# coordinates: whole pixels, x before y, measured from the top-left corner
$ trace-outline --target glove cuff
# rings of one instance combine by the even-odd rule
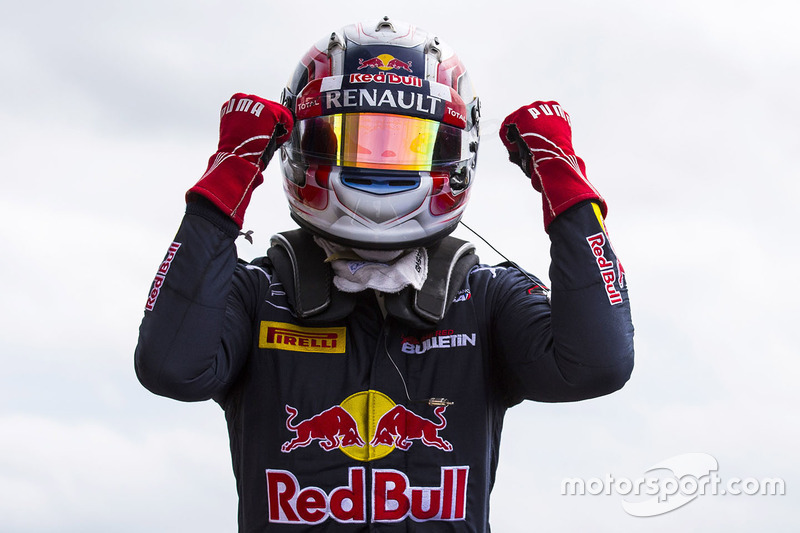
[[[585,167],[583,162],[578,156],[573,156],[575,165],[569,164],[562,160],[549,160],[536,163],[532,179],[532,184],[534,188],[542,193],[543,216],[545,231],[549,231],[549,227],[555,218],[571,207],[584,201],[591,200],[598,204],[604,218],[607,213],[606,202],[598,192],[585,177]]]
[[[263,177],[260,167],[246,160],[226,152],[218,152],[210,158],[207,171],[196,184],[186,194],[186,202],[190,201],[192,195],[199,195],[207,199],[235,222],[240,229],[242,228],[244,215],[254,189],[263,182]]]

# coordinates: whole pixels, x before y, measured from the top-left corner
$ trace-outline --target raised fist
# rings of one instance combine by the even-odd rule
[[[557,102],[536,101],[513,112],[503,121],[500,132],[501,139],[508,150],[510,160],[521,167],[523,171],[531,180],[533,187],[542,194],[545,230],[556,217],[570,207],[584,200],[595,200],[605,217],[606,209],[605,201],[587,179],[583,160],[574,154],[570,118]]]
[[[208,199],[231,218],[241,229],[245,211],[249,203],[253,189],[263,182],[262,172],[266,167],[276,148],[289,138],[293,124],[291,112],[280,104],[252,95],[238,93],[222,106],[220,122],[220,137],[217,151],[209,160],[207,171],[187,193],[187,202],[196,194]]]

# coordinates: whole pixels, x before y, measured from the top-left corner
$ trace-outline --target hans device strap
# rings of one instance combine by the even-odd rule
[[[325,253],[313,240],[313,235],[303,228],[273,235],[267,256],[284,285],[290,304],[298,317],[310,323],[320,323],[343,318],[351,312],[355,303],[355,295],[337,290],[332,283],[333,273],[331,266],[325,262]],[[399,293],[384,295],[387,313],[416,328],[428,328],[435,325],[442,319],[469,272],[479,261],[474,245],[465,241],[449,236],[428,247],[429,263],[427,279],[419,291],[407,287]]]

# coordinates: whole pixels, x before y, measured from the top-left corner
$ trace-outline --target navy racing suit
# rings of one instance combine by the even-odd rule
[[[525,399],[548,402],[575,401],[608,394],[624,386],[633,368],[633,332],[625,277],[594,204],[583,202],[559,216],[551,225],[551,290],[514,266],[474,264],[455,291],[441,320],[427,326],[410,323],[382,310],[374,290],[351,295],[346,312],[306,320],[296,310],[299,293],[292,280],[282,279],[269,256],[250,262],[238,261],[234,242],[239,228],[209,203],[192,202],[188,210],[151,287],[134,359],[138,380],[153,393],[184,401],[214,400],[225,410],[239,501],[239,532],[287,531],[489,532],[489,497],[494,481],[505,409]],[[336,308],[337,289],[329,287]]]

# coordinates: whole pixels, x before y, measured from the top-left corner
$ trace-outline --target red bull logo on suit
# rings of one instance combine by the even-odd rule
[[[397,522],[410,517],[415,521],[462,521],[466,519],[467,486],[469,466],[440,467],[441,479],[439,486],[431,487],[413,486],[404,472],[391,469],[376,469],[372,471],[372,490],[370,496],[372,522]],[[284,470],[266,470],[269,521],[274,523],[297,524],[318,524],[329,518],[345,523],[365,523],[367,516],[366,472],[364,467],[350,467],[347,485],[337,487],[329,492],[313,486],[303,488],[291,472]]]
[[[445,406],[438,406],[433,411],[433,420],[417,414],[402,405],[395,404],[388,396],[378,391],[370,390],[353,394],[337,405],[297,422],[298,409],[289,405],[284,406],[287,414],[286,427],[294,435],[282,445],[281,449],[285,454],[317,442],[322,450],[329,452],[337,449],[352,458],[361,461],[370,461],[384,457],[396,449],[406,451],[416,442],[428,447],[434,447],[446,452],[452,451],[453,446],[439,434],[446,427]]]
[[[375,434],[370,442],[370,446],[385,445],[393,445],[402,450],[408,450],[415,440],[420,440],[425,446],[436,447],[447,452],[452,451],[453,446],[439,435],[439,430],[447,426],[443,414],[447,406],[439,406],[433,411],[439,420],[438,424],[418,415],[401,405],[397,405],[381,416],[376,427]]]
[[[340,406],[334,406],[310,418],[293,425],[293,421],[299,411],[286,404],[285,410],[290,415],[286,422],[286,428],[296,433],[295,437],[284,444],[281,449],[284,452],[289,452],[299,447],[309,446],[314,440],[319,440],[319,446],[327,452],[340,447],[359,446],[364,446],[364,441],[360,438],[356,423],[352,416]]]
[[[599,232],[586,238],[594,257],[604,283],[606,292],[611,305],[615,305],[623,302],[623,296],[616,287],[614,282],[618,282],[619,286],[622,287],[624,282],[622,274],[625,271],[620,268],[618,271],[618,278],[615,272],[613,262],[607,259],[604,254],[604,247],[608,242],[603,232]]]
[[[166,257],[160,266],[154,280],[145,308],[148,312],[154,309],[157,300],[160,293],[160,289],[166,278],[167,273],[176,254],[182,243],[173,242],[170,246]]]
[[[329,491],[314,486],[302,487],[296,476],[289,470],[266,469],[269,522],[290,524],[318,524],[330,518],[342,523],[365,523],[369,515],[372,522],[396,522],[409,518],[415,521],[462,521],[466,519],[467,486],[469,466],[442,466],[439,486],[415,486],[404,472],[392,469],[372,469],[370,481],[365,467],[349,467],[346,484]],[[323,452],[339,451],[358,461],[371,461],[384,457],[396,449],[407,451],[415,444],[450,453],[454,446],[439,433],[447,427],[446,406],[436,406],[430,418],[413,412],[404,406],[394,403],[386,394],[371,390],[353,394],[338,404],[297,422],[299,410],[289,405],[284,406],[287,414],[286,428],[292,435],[281,447],[282,452],[289,453],[316,443]],[[371,505],[371,513],[367,515],[367,505]]]

